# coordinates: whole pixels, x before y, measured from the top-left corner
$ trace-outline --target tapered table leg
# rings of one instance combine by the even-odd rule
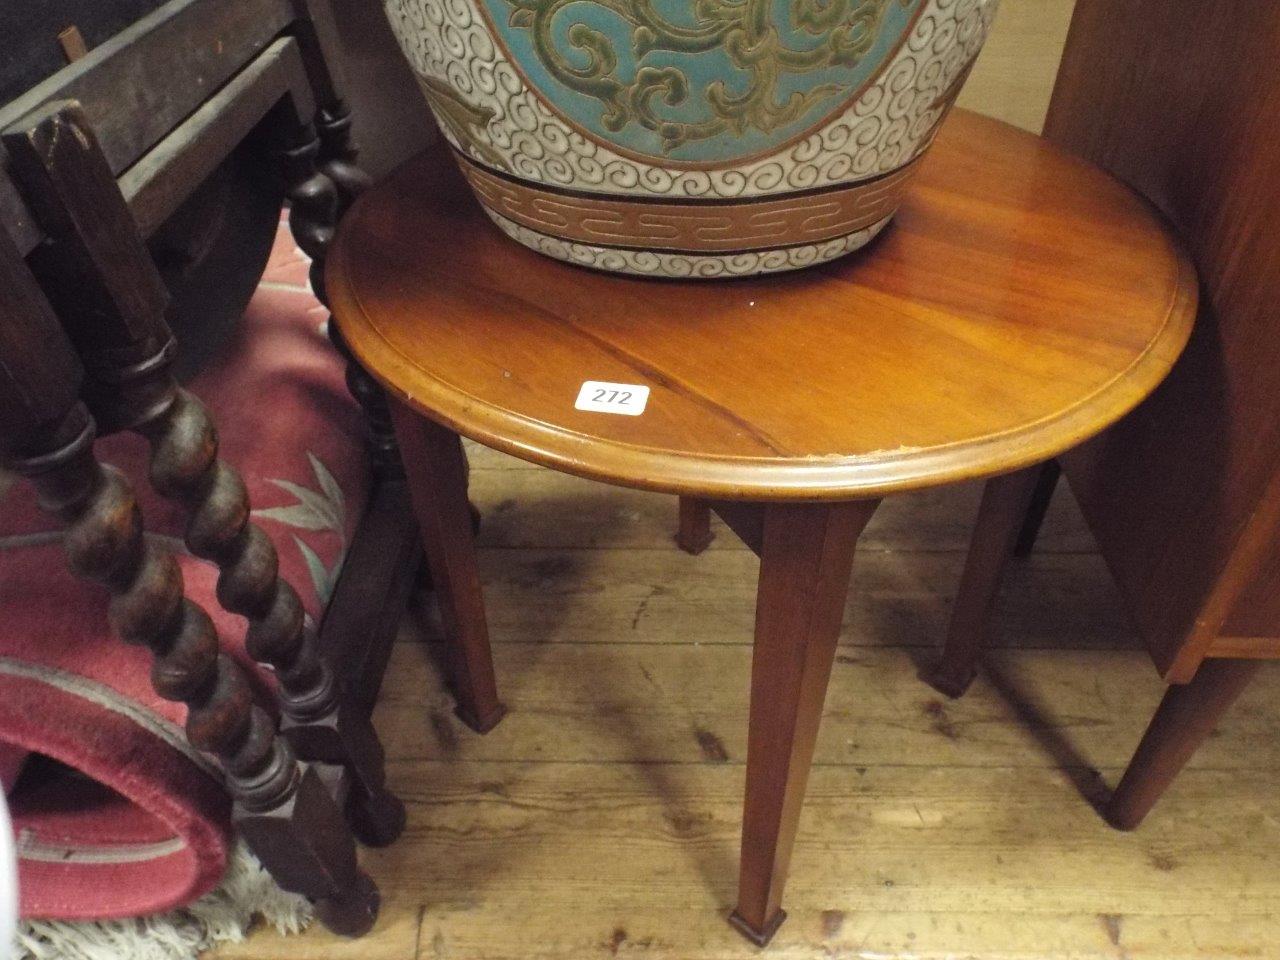
[[[465,454],[458,435],[396,402],[392,404],[394,424],[440,612],[447,644],[450,678],[456,698],[458,718],[481,734],[493,728],[506,712],[498,697],[472,531],[472,516],[467,494]]]
[[[697,555],[704,551],[713,539],[710,527],[711,508],[706,501],[682,496],[679,500],[679,525],[675,540],[681,550],[692,555]]]
[[[741,932],[759,946],[769,941],[785,917],[781,900],[844,609],[856,541],[879,501],[859,501],[830,504],[769,504],[765,508],[751,683],[747,768],[738,905],[729,920]]]
[[[1264,661],[1236,659],[1208,659],[1203,662],[1189,684],[1171,686],[1166,693],[1106,810],[1107,819],[1116,829],[1131,830],[1139,825],[1197,749],[1211,733],[1224,713],[1237,700]]]
[[[988,623],[1000,582],[1042,474],[1041,465],[989,479],[986,483],[941,658],[922,678],[947,697],[959,697],[966,691],[976,674],[977,663],[981,655]]]
[[[1018,557],[1028,556],[1034,547],[1061,475],[1061,468],[1057,460],[1050,460],[1042,464],[1033,494],[1015,542],[1014,555]]]

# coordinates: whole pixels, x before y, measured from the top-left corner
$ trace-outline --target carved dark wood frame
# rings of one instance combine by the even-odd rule
[[[323,921],[334,930],[355,935],[367,931],[376,916],[379,896],[372,882],[357,866],[354,843],[321,768],[297,762],[289,740],[279,735],[273,720],[252,701],[249,684],[234,661],[222,654],[213,624],[204,610],[186,597],[182,573],[173,557],[144,540],[142,516],[129,480],[94,457],[95,422],[80,394],[86,371],[47,299],[6,233],[0,232],[0,392],[0,460],[34,484],[43,510],[67,524],[66,549],[70,566],[80,576],[103,583],[111,593],[110,622],[122,641],[146,646],[153,652],[152,684],[159,696],[188,705],[186,732],[191,744],[218,757],[234,800],[233,817],[246,840],[282,886],[312,898]]]
[[[5,303],[0,315],[34,310],[39,322],[3,319],[37,356],[56,337],[32,330],[62,324],[61,361],[42,373],[65,409],[43,412],[39,427],[23,422],[5,458],[35,483],[48,510],[100,538],[107,505],[137,517],[127,482],[91,457],[95,417],[104,430],[134,429],[152,444],[152,485],[187,509],[189,549],[219,565],[219,603],[250,620],[249,652],[274,668],[281,683],[283,740],[265,727],[225,668],[189,659],[217,644],[205,614],[184,599],[163,623],[115,622],[123,637],[147,641],[160,657],[153,681],[159,693],[213,709],[227,730],[193,733],[193,742],[226,761],[241,830],[279,883],[316,899],[322,921],[342,933],[359,934],[371,924],[377,909],[377,888],[355,868],[354,849],[333,799],[346,804],[351,824],[364,842],[387,844],[403,829],[403,807],[384,787],[382,750],[368,717],[420,556],[385,400],[375,383],[349,359],[348,384],[366,412],[377,484],[317,637],[305,629],[296,593],[278,577],[274,547],[250,519],[247,498],[238,473],[217,458],[217,433],[204,408],[172,379],[173,339],[166,319],[167,295],[143,242],[227,154],[250,135],[270,140],[291,209],[290,221],[300,245],[313,258],[312,285],[322,300],[324,259],[338,219],[368,180],[355,164],[348,117],[320,41],[334,30],[324,4],[275,0],[229,5],[210,0],[173,0],[0,111],[0,224],[11,273],[26,274],[25,255],[44,283]],[[183,597],[180,572],[131,542],[138,518],[112,544],[120,597],[133,582],[166,586],[165,598]],[[164,96],[144,117],[118,114],[120,84],[142,75],[164,83]],[[102,580],[77,554],[72,546],[72,568]],[[173,83],[177,70],[202,82]],[[306,762],[292,776],[294,751]],[[22,382],[7,387],[24,397]]]

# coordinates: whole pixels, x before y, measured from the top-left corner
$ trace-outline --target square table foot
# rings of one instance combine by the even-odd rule
[[[501,720],[506,716],[507,712],[505,705],[500,704],[481,719],[466,711],[461,706],[455,707],[455,714],[468,728],[479,734],[486,734],[496,727]]]
[[[678,529],[674,539],[679,548],[688,554],[695,555],[702,553],[714,539],[710,524],[711,510],[708,501],[681,496],[678,503],[679,515]]]
[[[976,671],[972,671],[963,676],[957,676],[946,671],[940,663],[921,670],[919,678],[934,689],[951,699],[957,699],[963,696],[976,678]]]
[[[679,549],[691,555],[698,555],[705,551],[714,539],[714,533],[687,535],[683,533],[677,534],[674,539]]]
[[[751,926],[735,909],[727,918],[730,925],[748,940],[758,947],[764,947],[770,942],[779,928],[786,919],[786,911],[779,909],[775,915],[762,929],[758,930]]]

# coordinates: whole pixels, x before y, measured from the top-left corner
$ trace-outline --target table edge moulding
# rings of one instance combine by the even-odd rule
[[[899,232],[909,232],[914,209],[945,207],[957,232],[989,213],[962,194],[948,196],[950,170],[974,144],[993,141],[1015,149],[1010,170],[990,172],[993,181],[1011,173],[1028,151],[1053,174],[1073,178],[1107,199],[1120,223],[1101,224],[1117,257],[1145,258],[1145,271],[1162,270],[1171,279],[1160,316],[1143,318],[1152,331],[1143,347],[1075,402],[1014,426],[931,445],[840,453],[798,452],[796,456],[704,452],[628,442],[617,437],[616,421],[633,418],[597,417],[590,430],[533,416],[447,382],[386,338],[387,306],[368,303],[369,280],[359,275],[387,237],[387,226],[371,222],[387,216],[396,232],[414,229],[413,209],[399,215],[426,166],[435,166],[462,203],[475,205],[441,150],[408,161],[382,187],[358,201],[342,224],[329,261],[330,293],[342,332],[359,360],[391,393],[421,413],[471,439],[520,458],[580,476],[636,488],[730,499],[815,501],[864,498],[1013,471],[1050,458],[1093,435],[1128,412],[1162,380],[1187,340],[1197,305],[1196,272],[1155,209],[1111,177],[1042,140],[1001,123],[957,109],[883,239],[856,255],[792,275],[691,284],[604,274],[530,255],[519,265],[549,285],[612,284],[651,291],[663,300],[713,289],[722,299],[754,304],[754,294],[772,295],[782,304],[774,310],[811,310],[823,290],[848,291]],[[1018,295],[1067,297],[1097,286],[1084,268],[1098,265],[1092,260],[1074,273]],[[470,269],[451,259],[449,238],[424,235],[417,240],[438,273]],[[434,275],[415,277],[419,287],[392,292],[399,302],[410,296],[425,318],[434,307]],[[483,279],[470,276],[456,280],[475,295],[474,310],[510,313],[511,300],[484,296]],[[516,248],[476,210],[497,252]],[[970,290],[953,281],[948,295],[961,313]],[[1045,217],[1036,197],[1027,197],[1018,217]],[[1051,212],[1068,228],[1086,212],[1066,208]],[[651,366],[631,374],[656,379],[655,390],[666,385],[664,372]],[[851,398],[846,419],[858,418],[857,403]],[[538,305],[525,300],[518,306],[540,312]],[[924,253],[928,237],[915,244]]]

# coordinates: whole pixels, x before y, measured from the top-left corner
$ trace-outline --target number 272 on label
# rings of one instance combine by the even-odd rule
[[[574,406],[579,410],[635,416],[639,416],[644,411],[650,392],[649,386],[595,381],[585,381],[581,387]]]

